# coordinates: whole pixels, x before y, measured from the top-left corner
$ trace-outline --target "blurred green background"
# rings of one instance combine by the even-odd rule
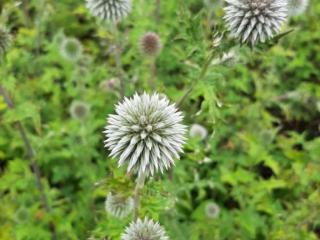
[[[320,1],[313,0],[304,15],[290,18],[283,31],[294,30],[274,44],[267,44],[254,49],[237,45],[225,35],[217,55],[216,64],[212,64],[207,74],[180,108],[185,113],[185,124],[191,126],[196,123],[205,127],[209,134],[205,139],[190,136],[181,160],[177,162],[172,175],[159,175],[147,182],[142,195],[141,216],[147,215],[159,221],[172,240],[255,240],[313,240],[320,239],[320,55]],[[9,29],[13,36],[13,44],[1,66],[1,84],[6,88],[15,104],[15,109],[9,109],[0,96],[0,240],[37,240],[52,239],[53,234],[59,239],[117,239],[132,218],[117,219],[105,213],[104,202],[107,192],[117,190],[132,194],[134,181],[125,175],[125,170],[117,168],[116,160],[111,160],[103,146],[103,129],[107,115],[114,111],[114,105],[120,100],[117,87],[110,86],[110,79],[117,80],[117,71],[114,53],[115,36],[111,25],[97,22],[87,11],[84,1],[72,0],[5,0],[0,2],[1,16],[0,23]],[[156,90],[167,95],[173,102],[177,102],[191,83],[199,74],[212,43],[214,32],[224,31],[222,1],[212,0],[161,1],[160,18],[156,18],[157,11],[154,0],[134,0],[132,13],[119,25],[124,75],[126,82],[126,97],[136,92],[153,92],[147,85],[150,78],[150,60],[140,53],[139,40],[144,33],[154,31],[162,38],[163,50],[157,59]],[[22,122],[36,154],[34,159],[41,170],[41,180],[48,205],[44,206],[24,144],[15,125],[16,120]],[[62,41],[67,38],[76,38],[82,43],[82,53],[78,61],[71,61],[63,56]],[[86,105],[88,112],[81,120],[70,114],[71,105],[80,101]],[[212,219],[205,213],[206,205],[213,202],[219,206],[220,214]],[[232,48],[233,53],[231,61],[220,61],[218,57]]]

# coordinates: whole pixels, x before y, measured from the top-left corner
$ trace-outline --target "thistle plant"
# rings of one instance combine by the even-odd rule
[[[49,201],[45,191],[44,192],[44,187],[41,180],[41,172],[39,167],[36,161],[36,153],[33,147],[29,138],[26,130],[23,124],[20,120],[15,121],[15,125],[20,136],[23,142],[32,171],[35,180],[35,184],[40,195],[40,200],[42,205],[48,214],[52,213],[51,212],[51,206],[49,205]],[[0,61],[4,57],[9,48],[11,44],[11,36],[8,31],[4,27],[0,27]],[[0,81],[0,93],[9,110],[15,110],[15,105],[8,92],[2,85]],[[16,221],[22,221],[27,220],[29,214],[26,209],[21,208],[16,215]],[[55,228],[55,224],[52,223],[51,237],[53,240],[57,240]]]
[[[225,20],[228,28],[232,36],[237,39],[242,43],[247,43],[253,46],[260,42],[264,42],[270,39],[281,31],[281,27],[287,19],[287,15],[288,9],[286,0],[225,0],[227,5],[224,9],[225,11]]]
[[[65,38],[62,42],[60,48],[60,52],[63,57],[71,61],[76,61],[81,57],[82,51],[82,46],[79,40],[78,40],[74,38]]]
[[[307,9],[309,2],[309,0],[288,0],[288,10],[289,16],[296,16],[302,14]]]
[[[102,20],[113,22],[115,22],[119,21],[123,19],[128,15],[131,10],[131,0],[86,0],[86,5],[92,15]]]
[[[134,205],[134,203],[133,198],[129,197],[122,196],[121,194],[115,194],[109,193],[106,198],[105,204],[105,208],[108,213],[118,218],[123,218],[127,216],[132,212]]]
[[[156,82],[155,84],[155,82],[157,69],[156,68],[156,58],[161,51],[162,47],[161,39],[160,38],[157,34],[152,32],[147,32],[149,33],[144,34],[140,40],[140,50],[143,55],[149,57],[150,63],[150,73],[149,85],[151,89],[155,89]]]
[[[131,98],[126,98],[116,106],[116,114],[109,115],[104,133],[106,134],[105,146],[111,151],[110,156],[115,157],[119,157],[118,165],[121,166],[127,163],[127,172],[133,172],[138,174],[138,176],[149,176],[159,171],[163,173],[163,171],[168,169],[174,164],[174,160],[180,158],[179,153],[183,152],[182,147],[185,141],[184,133],[185,135],[186,128],[182,123],[183,118],[182,113],[178,111],[174,104],[170,104],[168,98],[162,98],[156,93],[149,95],[145,93],[141,95],[136,94]]]
[[[165,230],[161,227],[159,223],[154,221],[147,218],[143,219],[145,220],[138,219],[134,222],[131,223],[125,230],[121,237],[121,240],[169,240],[168,236],[166,234]]]

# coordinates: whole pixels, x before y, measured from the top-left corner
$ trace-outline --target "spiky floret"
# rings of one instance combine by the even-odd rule
[[[225,0],[228,5],[224,8],[225,12],[225,19],[227,26],[233,37],[239,39],[241,43],[248,43],[252,46],[259,42],[264,42],[272,37],[276,34],[280,32],[281,27],[287,18],[287,0]]]
[[[121,20],[127,16],[131,10],[131,0],[86,0],[86,5],[92,15],[106,21],[116,22]]]
[[[147,32],[140,40],[140,49],[143,54],[150,56],[155,56],[159,54],[161,50],[162,46],[162,44],[160,38],[157,34],[152,32]]]
[[[309,2],[309,0],[288,0],[288,5],[289,15],[292,16],[296,16],[301,14],[305,11],[308,6]]]
[[[141,95],[136,94],[131,98],[125,98],[123,102],[119,103],[116,107],[116,114],[110,114],[107,120],[107,125],[104,132],[106,135],[105,145],[111,152],[110,156],[115,157],[119,157],[118,166],[128,164],[127,169],[128,173],[132,171],[141,175],[149,176],[159,171],[163,172],[164,169],[169,169],[174,163],[174,159],[178,159],[185,141],[184,133],[185,135],[186,128],[182,123],[183,118],[182,113],[178,111],[174,104],[170,105],[169,100],[165,97],[161,97],[156,93],[149,95],[145,93]]]
[[[131,223],[125,230],[121,237],[122,240],[169,240],[168,236],[166,234],[165,230],[161,227],[159,223],[148,219],[146,218],[142,221],[141,219],[137,219],[136,221]]]
[[[113,195],[112,193],[109,193],[106,198],[105,203],[105,208],[107,212],[114,216],[119,218],[123,218],[127,216],[132,212],[134,204],[134,202],[133,198],[129,197],[122,196],[121,194],[117,194]]]
[[[3,27],[0,27],[0,58],[3,57],[8,50],[11,44],[11,36],[7,30]]]

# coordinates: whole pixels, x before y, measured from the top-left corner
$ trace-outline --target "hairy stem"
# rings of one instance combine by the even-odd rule
[[[156,59],[154,56],[151,60],[150,65],[150,71],[149,86],[151,90],[155,90],[156,86],[156,78],[157,72],[156,63]]]
[[[16,121],[15,124],[22,139],[26,149],[28,158],[30,161],[30,163],[35,180],[37,188],[39,192],[42,204],[48,213],[51,211],[47,197],[45,193],[43,185],[41,181],[41,174],[40,169],[35,160],[36,155],[23,125],[20,121]],[[14,107],[13,101],[11,99],[7,91],[0,84],[0,95],[2,95],[4,99],[4,100],[10,109],[13,109]],[[55,227],[53,223],[50,223],[50,226],[52,234],[52,238],[53,240],[57,239],[56,236]]]
[[[181,107],[182,106],[184,102],[192,92],[197,84],[202,80],[204,79],[208,71],[210,65],[214,57],[214,54],[212,53],[211,52],[205,63],[200,73],[199,77],[193,80],[190,86],[186,91],[182,97],[180,99],[177,104],[177,107]]]
[[[137,219],[139,215],[140,201],[140,197],[141,191],[144,185],[145,179],[145,175],[142,174],[142,175],[137,178],[136,183],[135,189],[134,192],[134,220],[138,220]]]

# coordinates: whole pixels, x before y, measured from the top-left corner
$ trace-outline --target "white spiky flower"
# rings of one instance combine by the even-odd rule
[[[309,0],[288,0],[288,7],[289,15],[292,16],[296,16],[301,14],[307,9],[309,2]]]
[[[120,194],[116,194],[114,195],[111,193],[109,193],[106,198],[105,203],[105,208],[108,213],[114,216],[119,218],[123,218],[127,216],[132,212],[134,205],[134,201],[132,197],[126,197]]]
[[[146,218],[142,221],[141,219],[137,219],[137,221],[131,223],[125,230],[121,237],[121,240],[169,240],[168,236],[166,234],[165,230],[161,227],[159,223],[148,219]]]
[[[228,5],[224,8],[225,12],[225,16],[224,18],[231,34],[234,38],[239,39],[241,43],[247,43],[252,46],[259,42],[264,42],[267,40],[272,38],[275,34],[279,33],[284,22],[286,21],[288,9],[287,8],[287,0],[225,0]]]
[[[131,0],[86,0],[86,5],[92,15],[106,21],[116,22],[121,20],[125,18],[129,13],[131,10]]]
[[[205,212],[208,218],[216,218],[218,217],[220,213],[220,209],[218,205],[216,203],[212,202],[210,203],[208,203],[205,208]]]
[[[183,118],[182,113],[178,111],[174,104],[170,104],[168,99],[156,93],[149,95],[145,93],[141,95],[136,94],[131,98],[126,98],[116,106],[116,114],[110,114],[107,120],[107,125],[104,132],[106,135],[105,145],[111,152],[110,156],[115,157],[119,157],[118,163],[119,167],[128,163],[127,172],[133,171],[140,176],[143,175],[147,176],[159,171],[163,172],[164,169],[169,169],[174,163],[174,159],[179,159],[179,153],[183,152],[182,147],[185,141],[184,133],[185,135],[186,128],[182,123]]]
[[[199,124],[193,124],[190,129],[190,136],[193,137],[197,137],[201,139],[202,140],[203,140],[207,137],[208,133],[207,129],[201,125]]]

